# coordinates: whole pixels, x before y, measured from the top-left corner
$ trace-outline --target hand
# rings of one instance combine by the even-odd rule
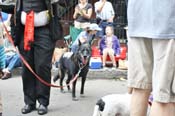
[[[102,0],[103,3],[107,2],[105,1],[107,0]]]
[[[82,10],[78,7],[75,8],[75,13],[76,15],[80,15],[80,10]]]
[[[80,38],[80,42],[83,43],[87,42],[86,41],[86,39],[84,38]]]
[[[82,16],[87,13],[86,12],[84,9],[80,9],[79,12],[80,15]]]
[[[75,14],[79,14],[79,9],[77,8],[75,8]]]
[[[86,14],[86,10],[84,9],[82,9],[81,12],[82,14]]]
[[[113,18],[109,18],[111,19],[108,19],[108,22],[113,22]]]

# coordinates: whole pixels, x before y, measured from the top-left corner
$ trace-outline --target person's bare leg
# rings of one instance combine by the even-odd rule
[[[131,87],[129,87],[127,88],[128,94],[132,94],[133,88]]]
[[[106,62],[106,60],[108,53],[106,49],[104,49],[103,52],[103,66],[105,66]]]
[[[114,52],[113,50],[109,50],[109,54],[110,58],[112,61],[114,67],[116,67],[116,63],[115,59]]]
[[[153,102],[150,113],[150,116],[175,116],[175,103],[167,103]]]
[[[131,102],[131,115],[129,116],[146,116],[147,112],[148,103],[148,99],[150,94],[150,90],[148,90],[138,89],[134,88],[132,93]]]

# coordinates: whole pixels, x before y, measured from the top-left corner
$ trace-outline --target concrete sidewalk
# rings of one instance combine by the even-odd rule
[[[101,98],[101,97],[109,94],[122,93],[126,93],[127,89],[126,84],[127,86],[126,80],[122,81],[114,79],[87,79],[85,86],[85,95],[84,97],[80,97],[80,88],[81,82],[79,79],[77,82],[77,96],[79,99],[79,101],[72,101],[71,96],[71,94],[67,92],[63,94],[64,93],[60,93],[60,89],[58,88],[51,88],[50,104],[48,108],[49,113],[43,116],[92,116],[95,104],[96,104],[97,100]],[[24,105],[24,101],[22,89],[22,81],[21,77],[17,76],[6,80],[0,80],[0,86],[1,84],[0,92],[2,97],[3,107],[3,116],[39,116],[36,111],[34,111],[30,113],[25,115],[21,114],[21,109]],[[56,83],[54,84],[59,84],[59,81]],[[65,90],[67,91],[66,87]],[[94,77],[89,77],[92,78]],[[38,108],[38,103],[37,106]]]

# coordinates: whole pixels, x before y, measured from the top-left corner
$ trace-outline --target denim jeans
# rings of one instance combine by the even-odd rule
[[[113,23],[111,22],[105,22],[101,21],[99,24],[99,26],[102,30],[97,32],[96,37],[100,37],[100,38],[104,36],[105,34],[105,30],[106,26],[113,26]]]
[[[7,67],[10,72],[15,68],[22,66],[21,60],[18,54],[16,54],[12,55],[6,56],[6,69]]]

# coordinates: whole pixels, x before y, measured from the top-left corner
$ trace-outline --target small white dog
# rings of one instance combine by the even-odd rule
[[[98,100],[94,108],[93,116],[130,116],[130,108],[131,94],[113,94],[105,96]]]

